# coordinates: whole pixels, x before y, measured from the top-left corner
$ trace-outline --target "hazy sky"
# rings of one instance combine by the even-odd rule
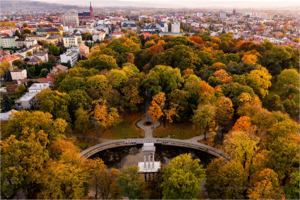
[[[300,4],[300,0],[289,0],[285,1],[281,0],[242,0],[244,1],[236,0],[92,0],[92,5],[97,6],[134,6],[139,7],[137,6],[154,7],[166,7],[164,8],[172,7],[201,8],[201,7],[205,8],[224,7],[240,7],[248,8],[246,7],[259,8],[269,8],[273,7],[277,8],[284,7],[295,7],[295,6],[299,8]],[[38,1],[52,3],[70,4],[75,5],[88,6],[90,1],[91,0],[30,0],[33,1]]]

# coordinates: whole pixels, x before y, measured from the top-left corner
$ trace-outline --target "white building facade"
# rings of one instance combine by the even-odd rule
[[[64,26],[75,25],[73,26],[78,26],[79,24],[79,20],[78,13],[70,13],[62,15],[62,22]]]

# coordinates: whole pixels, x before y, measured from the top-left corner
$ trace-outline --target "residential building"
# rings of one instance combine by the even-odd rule
[[[18,70],[13,70],[9,73],[11,73],[11,76],[13,81],[21,79],[22,81],[22,79],[26,79],[27,77],[27,70],[23,69],[16,69]]]
[[[171,25],[171,32],[174,33],[180,33],[180,22],[173,22]]]
[[[220,18],[226,18],[227,16],[225,12],[220,12]]]
[[[32,55],[38,58],[44,62],[46,63],[50,60],[48,58],[48,53],[44,51],[39,51],[41,52],[38,52]]]
[[[0,120],[3,121],[9,121],[9,118],[12,113],[19,112],[15,110],[11,110],[9,111],[4,113],[0,113]]]
[[[16,48],[17,46],[16,47],[15,37],[0,37],[0,48]]]
[[[57,65],[52,67],[52,70],[50,70],[50,74],[57,74],[61,72],[68,72],[68,67],[58,64]]]
[[[125,34],[122,32],[116,32],[112,34],[112,39],[117,38],[123,37]]]
[[[63,40],[64,46],[68,48],[69,47],[75,46],[76,48],[78,45],[78,41],[77,37],[76,37],[73,35],[65,35],[63,38]]]
[[[37,44],[37,40],[26,40],[28,39],[24,40],[24,43],[27,48],[31,47],[32,46]]]
[[[77,39],[77,46],[83,45],[82,44],[82,38],[81,34],[77,33],[76,32],[75,36]]]
[[[30,60],[27,61],[27,64],[32,65],[39,64],[41,60],[41,59],[35,56],[31,56]]]
[[[51,42],[56,45],[58,45],[58,43],[63,41],[62,37],[63,38],[61,35],[54,35],[49,37],[48,37],[46,41],[49,43],[51,43]]]
[[[131,30],[136,31],[137,29],[137,28],[136,24],[126,23],[126,22],[121,25],[121,29]]]
[[[6,85],[6,90],[9,92],[16,91],[17,89],[17,85],[15,84],[9,84],[11,85]]]
[[[72,49],[68,49],[66,53],[60,55],[61,61],[61,63],[67,63],[69,60],[72,68],[77,62],[78,60],[78,55],[80,52],[79,48],[75,47],[70,48]]]
[[[156,24],[156,28],[158,28],[160,32],[168,32],[168,24],[163,22],[157,22]]]
[[[203,15],[203,13],[201,12],[197,12],[196,16],[197,14],[197,17],[202,17]]]
[[[28,35],[26,38],[26,39],[31,40],[44,41],[42,42],[47,41],[47,38],[50,36],[47,34],[45,35]]]
[[[38,81],[40,83],[48,83],[50,87],[53,87],[54,83],[54,78],[53,74],[49,74],[51,73],[47,74],[46,78],[39,78]]]
[[[31,85],[28,89],[29,93],[36,93],[40,92],[44,89],[49,88],[49,83],[35,83]]]
[[[106,33],[105,31],[101,30],[100,32],[93,35],[92,38],[95,43],[97,40],[102,41],[104,41]]]
[[[62,15],[62,22],[64,26],[74,25],[75,26],[79,26],[79,22],[78,13],[70,13]]]
[[[35,99],[36,94],[38,94],[38,92],[29,92],[25,93],[22,97],[15,101],[16,108],[19,110],[29,109],[33,106],[37,105],[38,103]]]
[[[87,54],[89,54],[89,47],[84,45],[80,45],[82,46],[79,46],[80,52],[80,56],[82,57],[86,57]]]
[[[20,59],[20,57],[14,54],[10,55],[7,55],[3,56],[0,62],[0,63],[4,61],[8,61],[12,67],[13,65],[13,61],[16,60]]]

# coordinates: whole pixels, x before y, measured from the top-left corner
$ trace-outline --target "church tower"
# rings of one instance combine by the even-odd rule
[[[93,18],[93,9],[91,5],[91,0],[90,2],[90,17]]]

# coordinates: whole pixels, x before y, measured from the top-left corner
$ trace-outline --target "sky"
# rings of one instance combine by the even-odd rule
[[[181,8],[217,8],[222,7],[227,8],[231,7],[242,8],[276,8],[280,9],[280,7],[296,7],[300,8],[300,0],[289,0],[285,1],[281,0],[242,0],[244,1],[236,0],[149,0],[92,0],[92,5],[101,7],[102,6],[130,6],[143,7],[143,6],[147,7],[168,8],[172,7],[172,8],[176,7]],[[50,3],[70,4],[73,5],[88,6],[90,1],[88,0],[30,0],[33,1],[38,1]]]

